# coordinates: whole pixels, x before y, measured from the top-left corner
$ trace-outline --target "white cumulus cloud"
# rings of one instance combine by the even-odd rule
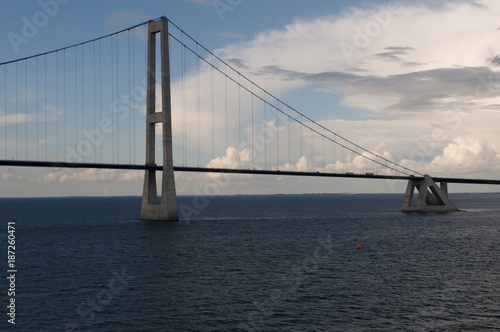
[[[494,171],[498,173],[500,170],[500,156],[496,150],[485,140],[480,140],[456,138],[444,148],[441,156],[436,156],[432,161],[429,166],[433,171],[443,174],[449,173],[454,174],[468,174],[475,175],[488,173]]]

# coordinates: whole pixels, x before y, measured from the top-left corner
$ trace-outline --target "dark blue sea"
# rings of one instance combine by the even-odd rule
[[[406,214],[401,212],[402,195],[307,195],[179,197],[185,219],[178,222],[143,222],[139,220],[141,197],[101,198],[66,198],[0,199],[0,244],[3,252],[1,294],[2,319],[0,326],[1,331],[478,331],[500,331],[500,194],[458,194],[450,196],[457,206],[466,211],[447,214]],[[15,325],[8,323],[7,227],[7,222],[15,222],[16,251],[15,302]]]

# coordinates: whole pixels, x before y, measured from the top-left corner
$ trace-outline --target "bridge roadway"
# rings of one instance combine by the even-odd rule
[[[378,175],[370,173],[361,174],[357,174],[349,172],[345,173],[304,172],[280,170],[235,169],[196,167],[174,166],[174,171],[191,172],[205,172],[218,173],[241,174],[273,175],[302,176],[330,177],[349,178],[377,179],[404,180],[419,180],[424,177],[414,176]],[[0,166],[42,167],[57,168],[82,168],[105,169],[143,170],[150,169],[163,170],[162,166],[156,165],[116,164],[80,163],[34,161],[0,160]],[[438,177],[431,178],[436,182],[472,184],[500,185],[500,180],[482,179],[474,179]]]

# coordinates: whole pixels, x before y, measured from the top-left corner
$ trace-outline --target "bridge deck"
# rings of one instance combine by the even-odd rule
[[[305,176],[328,177],[351,178],[402,180],[408,180],[412,179],[416,180],[423,179],[423,177],[388,175],[379,175],[368,173],[363,174],[345,173],[304,172],[280,170],[235,169],[195,167],[174,166],[174,171],[193,172],[227,173],[232,174],[244,174],[273,175],[278,176],[282,175],[291,176]],[[55,162],[33,161],[0,160],[0,166],[42,167],[59,168],[83,168],[106,169],[142,170],[151,169],[162,170],[162,166],[155,165],[117,164],[81,163]],[[500,185],[500,180],[484,179],[449,178],[439,177],[432,177],[435,182],[459,183],[464,184],[477,184]]]

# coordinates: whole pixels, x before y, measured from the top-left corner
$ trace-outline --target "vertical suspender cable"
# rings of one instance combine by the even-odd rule
[[[84,64],[84,45],[81,45],[81,62],[82,74],[81,81],[82,89],[81,87],[82,93],[82,142],[85,142],[85,138],[84,134],[85,130],[85,102],[85,90],[84,77],[85,73]],[[85,159],[86,151],[82,151],[82,160],[85,161]]]
[[[66,100],[66,50],[63,50],[63,85],[62,83],[63,89],[63,99],[64,119],[64,128],[63,126],[64,132],[64,148],[63,152],[64,158],[63,160],[66,161],[67,138],[67,110],[66,105],[67,107]]]
[[[131,114],[130,110],[131,104],[131,92],[132,94],[131,73],[132,69],[131,64],[131,54],[130,56],[131,49],[130,34],[130,30],[128,30],[128,53],[127,51],[128,59],[128,111],[128,115],[129,113],[128,119],[129,131],[128,129],[129,145],[129,164],[132,164],[132,160],[131,155],[132,155],[131,148],[132,143],[131,138]]]
[[[335,137],[337,136],[334,136],[334,140],[332,149],[333,149],[333,171],[335,174],[336,170],[336,161],[337,163],[336,156],[336,141]]]
[[[288,156],[289,170],[291,170],[291,134],[291,118],[289,115],[288,120]],[[288,109],[288,114],[290,114],[290,109]]]
[[[314,172],[314,132],[315,131],[311,130],[311,172]],[[311,123],[311,127],[314,126],[314,123]]]
[[[264,169],[268,170],[267,169],[267,143],[268,139],[267,134],[267,99],[266,97],[267,93],[264,93],[264,138],[265,136],[264,145],[264,161],[265,161],[264,165]]]
[[[252,169],[255,168],[254,151],[254,91],[253,93],[254,84],[252,84],[251,87],[252,90],[251,95],[251,118],[252,116],[251,123],[251,153],[252,165]]]
[[[27,60],[25,60],[25,130],[26,130],[25,134],[26,138],[25,145],[25,159],[28,160],[28,88],[27,84],[28,78],[27,70],[28,72],[27,64]],[[38,151],[38,143],[37,145],[37,153]]]
[[[36,70],[35,74],[36,90],[36,134],[37,152],[37,156],[36,160],[39,161],[38,140],[39,142],[39,98],[40,100],[39,91],[39,72],[38,67],[39,69],[38,62],[38,57],[36,57]]]
[[[113,39],[114,35],[110,37],[111,61],[111,99],[113,102],[114,96],[114,54]],[[112,162],[114,165],[114,130],[111,134],[112,140],[111,152],[112,158]],[[112,128],[115,128],[113,109],[114,107],[114,103],[112,103],[112,111],[111,115],[112,121]]]
[[[344,141],[344,146],[342,150],[343,156],[343,173],[347,172],[346,171],[346,166],[345,151],[346,150],[345,147],[345,143]]]
[[[200,58],[198,50],[198,43],[196,43],[196,54],[197,76],[197,90],[196,88],[197,94],[197,166],[200,167]]]
[[[16,111],[16,120],[15,124],[16,140],[16,160],[18,160],[18,66],[16,61],[15,66],[15,84],[16,88],[15,91],[16,99],[15,97]]]
[[[55,157],[58,162],[59,160],[59,109],[59,52],[56,52],[56,104],[56,155]]]
[[[354,173],[356,173],[357,170],[356,159],[357,152],[354,152],[353,150],[352,155],[352,164],[354,169]],[[354,148],[355,150],[355,147]]]
[[[300,150],[300,154],[299,158],[302,158],[303,154],[303,134],[302,136],[303,128],[303,117],[301,113],[300,116],[300,123],[298,127],[299,127],[299,132]]]
[[[365,157],[361,152],[360,156],[362,157],[363,174],[367,173],[366,172],[366,168],[367,170],[366,166]]]
[[[277,137],[276,146],[276,165],[278,171],[279,169],[279,100],[276,99],[276,139]]]
[[[119,52],[118,43],[119,39],[118,35],[115,35],[116,43],[116,93],[115,100],[118,101],[119,97]],[[117,164],[121,163],[120,162],[120,125],[118,109],[118,103],[116,103],[115,113],[116,113],[117,136],[116,144],[117,152]]]
[[[185,46],[183,40],[184,35],[181,31],[181,43],[182,45],[181,50],[182,82],[182,86],[181,90],[182,92],[181,96],[182,100],[181,99],[182,107],[182,162],[183,166],[186,166],[186,137],[185,133],[186,127],[186,94],[185,87],[186,83],[185,74],[185,66],[186,68],[185,59]]]
[[[136,161],[136,148],[135,150],[136,143],[135,139],[136,127],[135,123],[136,101],[136,92],[135,94],[136,89],[134,87],[133,92],[134,94],[132,99],[132,103],[133,103],[131,112],[130,116],[132,117],[133,129],[132,139],[133,145],[133,162],[135,165]],[[135,79],[135,38],[133,33],[132,36],[132,80],[133,84],[136,84]]]
[[[48,161],[48,103],[47,98],[48,100],[47,89],[47,81],[48,83],[47,76],[47,55],[45,55],[44,72],[45,82],[44,86],[45,102],[45,161]]]
[[[187,114],[186,105],[186,77],[185,79],[186,71],[186,53],[185,51],[186,47],[182,40],[182,53],[181,57],[182,61],[182,135],[183,157],[183,166],[186,166],[186,151],[187,147],[186,136],[186,112]],[[183,41],[183,33],[181,33],[181,37]]]
[[[102,80],[103,82],[102,73],[102,42],[103,41],[99,40],[99,120],[101,124],[102,122]],[[104,144],[105,143],[101,142],[100,151],[100,162],[102,163],[103,150]]]
[[[356,168],[355,157],[356,155],[354,151],[352,151],[352,160],[354,172],[356,172]]]
[[[147,76],[148,70],[148,25],[146,22],[144,29],[144,70],[146,76]],[[147,82],[146,85],[147,87]],[[147,107],[146,108],[147,110]]]
[[[94,40],[93,45],[93,95],[93,120],[94,128],[97,129],[98,127],[96,118],[97,100],[96,95],[97,87],[96,89],[97,84],[96,75],[96,43]],[[96,151],[94,151],[94,163],[96,163],[96,155],[97,155]],[[96,148],[98,148],[97,145]]]
[[[212,63],[213,57],[210,53],[211,74],[211,159],[215,159],[214,135],[214,85],[214,68]]]
[[[240,170],[242,166],[241,163],[241,90],[240,79],[240,75],[238,75],[238,154],[239,166]]]
[[[7,111],[7,65],[4,65],[4,134],[5,138],[4,141],[5,159],[7,159]]]
[[[331,140],[330,139],[330,143],[332,146],[332,167],[333,171],[331,172],[335,173],[335,143]]]
[[[224,75],[225,73],[225,143],[226,147],[225,151],[227,151],[228,145],[228,96],[227,94],[228,90],[228,86],[227,82],[228,78],[227,73],[227,64],[225,64]]]
[[[325,130],[323,130],[322,145],[322,164],[321,168],[324,168],[325,166],[325,134],[326,136]]]
[[[75,141],[76,139],[75,146],[75,151],[79,152],[78,151],[78,71],[77,52],[77,48],[75,45],[74,49],[75,59]],[[74,161],[77,162],[78,160]]]

